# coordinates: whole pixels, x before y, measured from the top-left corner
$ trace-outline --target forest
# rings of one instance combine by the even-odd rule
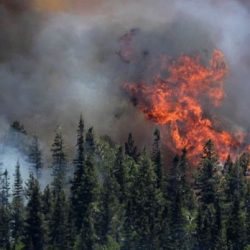
[[[77,140],[74,161],[70,163],[67,159],[62,131],[57,129],[51,151],[51,164],[44,163],[38,139],[34,138],[27,151],[27,157],[33,169],[30,174],[28,179],[24,184],[20,169],[23,167],[17,162],[15,169],[14,180],[10,185],[8,169],[1,169],[0,195],[0,249],[23,249],[32,250],[53,249],[78,250],[159,249],[231,249],[235,250],[250,249],[250,185],[247,175],[247,169],[249,162],[249,156],[246,152],[240,155],[233,162],[229,156],[224,165],[220,164],[213,142],[208,138],[197,166],[188,163],[187,153],[185,149],[168,163],[164,159],[163,149],[159,130],[155,129],[152,138],[153,143],[150,149],[138,150],[131,132],[124,146],[115,144],[108,136],[98,137],[92,128],[85,129],[84,122],[80,117],[76,136]],[[52,168],[53,181],[43,189],[40,185],[41,172],[46,168]],[[20,122],[14,122],[11,127],[15,134],[27,134]],[[24,145],[19,142],[19,148]]]

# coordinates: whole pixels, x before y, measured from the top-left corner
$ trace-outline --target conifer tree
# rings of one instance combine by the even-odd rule
[[[3,171],[5,172],[0,172],[0,249],[4,249],[9,250],[10,248],[10,219],[11,219],[9,199],[9,189],[10,191],[9,183],[9,179],[7,170]]]
[[[43,217],[44,238],[45,249],[46,248],[48,248],[49,242],[49,231],[50,221],[52,214],[52,194],[49,186],[47,185],[45,188],[43,193],[41,197],[41,210]]]
[[[217,196],[218,178],[217,173],[219,165],[218,164],[218,157],[213,144],[210,139],[205,145],[203,151],[202,159],[200,165],[199,174],[197,180],[197,188],[199,203],[199,212],[197,222],[197,228],[199,247],[203,249],[209,249],[209,247],[215,248],[213,247],[217,242],[217,238],[214,234],[214,230],[216,227],[216,223],[219,224],[216,220],[216,213],[215,204],[217,200]]]
[[[88,155],[92,155],[93,157],[95,150],[96,146],[95,142],[94,131],[92,126],[91,128],[89,128],[86,134],[86,144],[85,142],[86,148],[86,152]]]
[[[54,178],[52,184],[53,189],[52,190],[52,203],[50,219],[49,224],[49,233],[48,231],[49,244],[51,248],[56,250],[63,249],[67,249],[66,239],[67,237],[67,209],[65,209],[67,206],[64,188],[65,188],[66,180],[65,181],[66,169],[67,165],[66,158],[64,151],[64,144],[62,134],[58,128],[52,147],[52,160],[53,174]]]
[[[126,155],[125,154],[123,163],[126,175],[125,190],[123,198],[121,202],[121,204],[124,208],[124,224],[123,228],[124,234],[124,240],[122,245],[122,249],[134,249],[135,245],[135,230],[134,225],[135,221],[134,220],[136,203],[135,202],[136,196],[134,192],[135,184],[138,180],[138,175],[139,167],[137,163],[136,163],[134,159]]]
[[[191,174],[191,169],[189,166],[188,160],[187,157],[187,150],[184,148],[182,151],[181,157],[180,157],[178,165],[178,171],[180,186],[181,194],[181,198],[184,208],[189,210],[190,211],[194,209],[194,195],[193,191],[191,187],[191,180],[190,182]]]
[[[12,204],[11,225],[12,237],[14,241],[14,246],[19,243],[23,234],[24,218],[24,194],[23,189],[22,180],[19,163],[17,163],[15,171],[14,181],[13,196]]]
[[[52,165],[53,175],[54,179],[52,184],[55,192],[60,192],[60,191],[65,183],[65,179],[66,165],[66,157],[64,151],[64,144],[62,134],[60,130],[61,129],[58,129],[55,136],[54,141],[52,145],[51,152],[52,150]]]
[[[204,147],[201,164],[200,163],[199,175],[197,181],[196,181],[199,193],[199,199],[202,205],[206,206],[214,202],[215,200],[216,189],[217,179],[217,175],[216,175],[218,168],[218,157],[213,144],[211,140],[209,140],[205,145]]]
[[[250,157],[249,153],[244,152],[246,153],[241,154],[239,158],[239,163],[241,167],[243,175],[246,176],[247,174],[248,167],[250,162]]]
[[[160,187],[161,187],[162,181],[163,170],[162,169],[162,163],[160,147],[160,133],[159,129],[156,129],[154,132],[154,138],[152,154],[152,161],[154,162],[155,166],[155,170],[157,178],[157,186]]]
[[[96,171],[95,167],[93,163],[92,155],[88,155],[85,162],[83,177],[83,182],[82,180],[81,185],[79,190],[83,193],[85,200],[84,198],[84,203],[82,207],[82,228],[80,236],[81,240],[86,248],[82,248],[85,249],[94,249],[95,242],[96,236],[95,224],[96,212],[97,202],[99,194],[99,189]]]
[[[106,245],[110,239],[117,242],[121,240],[122,235],[123,223],[123,208],[120,203],[118,194],[119,190],[119,185],[113,175],[111,169],[107,175],[104,180],[104,181],[100,197],[100,210],[97,223],[98,229],[98,235],[99,241],[101,245]]]
[[[66,229],[66,233],[65,231],[66,237],[66,242],[67,250],[72,250],[74,247],[75,242],[77,233],[73,219],[71,205],[69,199],[67,199],[67,205],[65,209],[66,217],[66,223],[65,221]]]
[[[126,185],[127,173],[124,158],[123,151],[122,147],[119,147],[117,152],[115,156],[115,160],[113,170],[112,169],[113,173],[112,174],[114,177],[119,186],[119,196],[120,202],[124,201],[126,193]]]
[[[246,243],[247,231],[245,234],[244,230],[245,229],[243,222],[243,207],[245,203],[244,199],[247,192],[247,187],[245,175],[245,168],[243,158],[240,160],[236,160],[235,164],[231,163],[227,170],[225,174],[225,179],[224,190],[225,202],[224,207],[226,232],[227,244],[227,248],[238,249],[243,249],[245,241]]]
[[[246,220],[245,232],[246,234],[246,245],[249,245],[250,247],[250,182],[248,182],[247,185],[247,189],[245,199],[245,204]]]
[[[222,204],[223,204],[220,198],[221,197],[217,197],[215,201],[214,207],[215,209],[215,219],[214,228],[212,231],[213,234],[212,237],[214,240],[213,244],[212,244],[215,249],[226,249],[226,241],[224,236],[222,212]]]
[[[84,194],[81,189],[82,181],[83,183],[84,164],[85,160],[84,137],[84,124],[81,116],[80,119],[77,134],[77,153],[75,161],[74,159],[74,163],[75,169],[73,179],[71,183],[71,210],[73,222],[76,227],[77,230],[81,230],[80,229],[82,225],[82,211],[84,204],[85,199]]]
[[[125,144],[125,154],[126,154],[131,157],[136,161],[138,160],[139,154],[137,148],[134,144],[135,144],[134,141],[132,134],[133,133],[129,133],[128,137],[128,141]]]
[[[133,184],[130,190],[129,204],[130,208],[130,214],[129,214],[132,225],[130,225],[134,230],[134,236],[135,247],[145,249],[157,249],[159,242],[160,215],[162,208],[162,196],[157,186],[157,178],[154,170],[154,166],[150,158],[145,151],[139,158],[139,169],[137,175]]]
[[[169,171],[166,182],[165,186],[167,190],[164,190],[165,198],[165,210],[168,210],[167,217],[163,218],[165,229],[164,227],[163,235],[166,237],[164,245],[163,243],[164,248],[173,249],[188,249],[187,235],[188,236],[185,230],[186,221],[184,215],[184,209],[190,209],[190,202],[186,201],[187,197],[190,199],[192,198],[189,190],[186,175],[186,170],[187,166],[186,159],[186,152],[184,149],[181,157],[177,156],[174,159]]]
[[[244,226],[241,214],[241,207],[239,193],[236,193],[234,197],[233,196],[233,200],[230,213],[227,218],[226,229],[227,243],[228,249],[244,249],[244,230],[243,232]]]
[[[49,224],[49,233],[48,231],[49,237],[49,245],[51,249],[56,250],[68,250],[67,247],[67,241],[66,243],[67,235],[67,213],[66,215],[67,207],[66,200],[64,191],[60,190],[56,195],[53,195],[53,201],[51,210],[51,214]]]
[[[2,173],[0,168],[0,204],[5,207],[8,207],[9,205],[10,190],[9,175],[8,171],[6,170]]]
[[[43,250],[44,248],[44,236],[42,220],[42,211],[41,196],[40,189],[38,181],[34,177],[31,173],[28,182],[26,191],[27,199],[26,214],[24,232],[24,241],[25,249],[30,250],[36,249],[37,250]]]
[[[232,162],[226,164],[228,165],[226,173],[224,174],[225,178],[225,190],[224,190],[226,198],[226,200],[229,204],[234,198],[235,194],[240,193],[241,197],[244,197],[244,194],[246,186],[245,187],[246,184],[244,176],[244,169],[241,164],[240,166],[240,162],[241,161],[237,160],[234,165]]]
[[[41,151],[39,145],[38,139],[35,135],[32,140],[32,143],[29,150],[29,162],[31,166],[31,171],[34,170],[36,174],[37,178],[38,176],[39,178],[42,167],[42,158]]]

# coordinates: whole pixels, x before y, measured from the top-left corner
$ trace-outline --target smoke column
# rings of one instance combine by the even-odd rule
[[[173,57],[183,54],[195,54],[200,53],[205,60],[214,48],[218,48],[223,51],[230,67],[230,74],[227,79],[226,100],[219,112],[225,117],[230,117],[231,122],[247,130],[250,123],[247,113],[250,105],[248,79],[250,79],[250,53],[248,47],[250,41],[249,26],[250,22],[249,9],[247,1],[210,1],[158,0],[154,1],[144,0],[134,1],[130,0],[125,2],[112,0],[103,1],[99,0],[72,1],[66,0],[37,0],[29,1],[8,0],[0,2],[0,23],[1,27],[0,38],[0,107],[1,121],[10,122],[17,119],[22,121],[28,131],[32,134],[37,134],[46,145],[51,145],[51,139],[55,129],[58,125],[62,125],[68,145],[74,145],[75,139],[71,132],[75,130],[78,117],[82,112],[88,126],[94,126],[98,134],[109,134],[116,142],[123,142],[131,130],[135,134],[137,142],[144,145],[150,141],[153,124],[146,122],[142,115],[129,103],[120,86],[126,81],[150,79],[150,71],[145,66],[147,62],[151,62],[152,57],[163,53]],[[138,29],[133,38],[136,63],[132,64],[123,61],[119,55],[121,37],[132,29]]]

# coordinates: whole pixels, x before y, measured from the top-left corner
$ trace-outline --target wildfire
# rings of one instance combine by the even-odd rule
[[[168,147],[171,147],[173,151],[179,151],[186,147],[189,154],[190,159],[195,160],[201,152],[206,141],[211,138],[217,149],[221,160],[225,160],[229,153],[234,154],[239,146],[244,142],[245,136],[242,131],[225,131],[217,126],[215,121],[205,115],[204,106],[211,106],[215,109],[220,105],[225,95],[224,90],[224,80],[228,73],[228,68],[223,54],[220,50],[215,50],[207,66],[202,64],[199,56],[193,57],[184,55],[164,66],[160,65],[161,71],[164,70],[168,72],[167,77],[163,77],[158,74],[154,79],[152,84],[142,83],[128,83],[124,84],[124,88],[131,97],[135,104],[144,114],[145,118],[161,125],[163,137],[167,135],[171,138],[164,139]]]

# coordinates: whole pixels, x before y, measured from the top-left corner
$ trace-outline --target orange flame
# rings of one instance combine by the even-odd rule
[[[211,138],[217,149],[221,160],[225,160],[229,153],[234,154],[239,146],[243,143],[245,136],[242,131],[229,132],[217,128],[214,121],[206,117],[202,107],[204,103],[208,103],[215,108],[220,105],[225,95],[223,87],[224,83],[224,79],[228,72],[228,68],[222,52],[215,49],[207,66],[202,65],[199,57],[192,57],[184,55],[169,64],[167,68],[168,76],[164,78],[159,76],[155,77],[152,84],[140,83],[141,84],[131,83],[124,84],[124,88],[136,102],[137,107],[143,112],[146,118],[160,125],[168,125],[166,126],[161,126],[165,136],[167,131],[171,139],[171,143],[166,139],[164,140],[169,147],[178,152],[184,148],[188,151],[190,160],[195,160],[201,152],[206,141]]]

